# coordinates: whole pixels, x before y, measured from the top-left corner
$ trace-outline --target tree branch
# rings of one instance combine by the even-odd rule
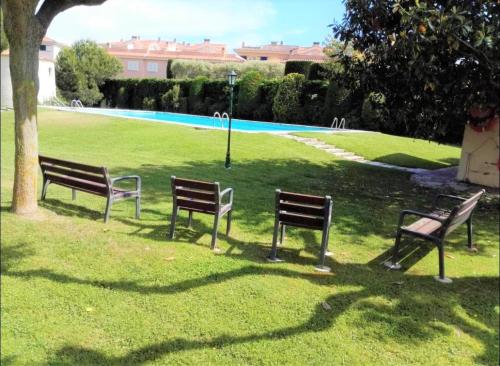
[[[59,13],[72,7],[80,5],[85,5],[90,6],[95,5],[99,5],[105,2],[107,0],[45,0],[36,15],[36,17],[43,28],[45,32],[46,31],[54,17]]]

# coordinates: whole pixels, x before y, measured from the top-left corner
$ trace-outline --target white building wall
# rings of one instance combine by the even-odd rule
[[[12,97],[12,87],[10,74],[9,61],[9,55],[2,55],[0,60],[1,72],[0,77],[1,75],[0,83],[1,91],[0,100],[0,104],[2,108],[7,107],[13,108]]]
[[[55,65],[53,61],[44,60],[40,60],[38,73],[39,79],[39,83],[38,102],[43,103],[51,99],[56,96],[55,68]]]
[[[55,69],[55,65],[53,61],[45,60],[39,60],[39,69],[38,73],[40,86],[38,96],[38,102],[42,103],[56,96]],[[13,107],[12,94],[12,87],[9,64],[9,55],[1,55],[1,90],[0,101],[1,107]]]

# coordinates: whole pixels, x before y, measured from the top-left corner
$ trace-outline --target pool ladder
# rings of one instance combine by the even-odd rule
[[[336,116],[333,120],[332,124],[331,124],[330,128],[341,129],[345,129],[346,122],[345,118],[341,118],[339,122],[339,120]]]
[[[82,102],[78,99],[73,99],[71,102],[70,106],[73,108],[83,108],[83,106]]]
[[[213,126],[215,129],[216,125],[216,119],[217,117],[221,125],[221,128],[224,128],[224,122],[225,118],[228,122],[229,120],[229,116],[227,112],[223,112],[222,115],[217,111],[216,111],[213,116]]]

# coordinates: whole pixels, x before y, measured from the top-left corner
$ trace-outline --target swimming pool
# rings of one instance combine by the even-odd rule
[[[64,108],[64,110],[69,110],[79,112],[143,120],[165,123],[169,123],[180,124],[188,126],[224,130],[228,129],[228,121],[213,117],[165,112],[161,112],[134,110],[108,109],[100,108]],[[329,128],[311,126],[277,123],[250,121],[251,120],[232,119],[232,130],[236,131],[256,133],[260,132],[273,133],[304,132],[332,132],[333,130]]]

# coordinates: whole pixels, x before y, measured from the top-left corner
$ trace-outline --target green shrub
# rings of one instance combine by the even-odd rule
[[[142,103],[142,109],[145,110],[156,110],[156,102],[155,98],[149,97],[144,97]]]
[[[229,72],[234,71],[238,74],[238,78],[243,77],[246,73],[256,71],[261,73],[263,77],[269,79],[284,76],[284,65],[280,63],[268,62],[250,61],[242,63],[234,62],[214,63],[210,63],[203,61],[174,60],[171,65],[172,78],[181,79],[191,79],[202,76],[212,79],[227,80],[227,76]],[[168,64],[167,66],[167,73],[168,71]]]
[[[171,67],[171,71],[174,78],[176,79],[195,78],[204,76],[208,78],[211,72],[212,64],[204,61],[177,60],[173,60]]]
[[[301,74],[305,76],[307,76],[309,72],[309,69],[312,63],[311,61],[287,61],[285,65],[285,67],[284,72],[285,76],[292,73],[296,73]]]
[[[305,79],[304,75],[296,73],[292,73],[285,76],[278,88],[274,101],[272,110],[276,121],[285,122],[302,122],[303,116],[301,104],[300,100]]]
[[[168,79],[172,79],[174,78],[173,74],[172,69],[171,70],[173,60],[172,59],[168,59],[167,61],[166,72],[166,78]]]
[[[385,98],[383,94],[379,93],[372,92],[365,98],[362,105],[361,114],[361,120],[364,127],[370,129],[379,129],[384,128],[384,121],[383,117],[385,102]]]
[[[171,89],[164,93],[161,97],[161,104],[164,110],[177,112],[179,110],[180,106],[180,88],[179,84],[175,84]]]
[[[253,113],[258,106],[257,103],[258,91],[262,81],[262,76],[259,72],[255,71],[249,71],[241,78],[238,84],[239,88],[238,97],[238,104],[237,113],[239,117],[247,118],[251,118],[253,115]]]
[[[128,90],[125,86],[121,86],[118,90],[118,94],[117,98],[116,105],[118,108],[127,108],[128,106]]]
[[[323,63],[315,63],[311,64],[308,71],[307,78],[309,80],[327,80],[328,78],[328,74],[327,69]]]
[[[273,121],[273,109],[274,99],[281,81],[282,80],[276,79],[271,80],[264,80],[259,87],[256,99],[257,100],[256,104],[257,106],[253,114],[253,119],[261,121]]]

